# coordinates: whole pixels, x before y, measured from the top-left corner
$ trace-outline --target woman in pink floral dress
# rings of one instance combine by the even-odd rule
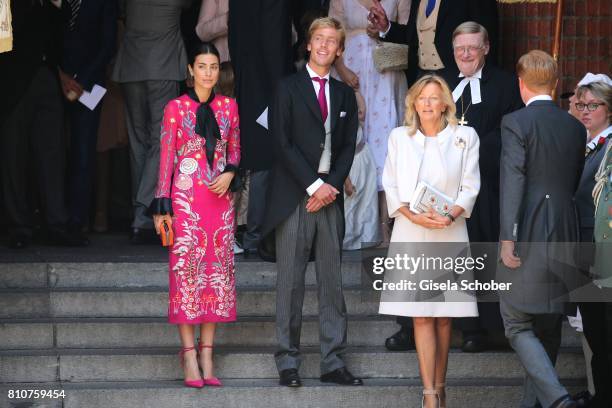
[[[233,255],[234,231],[234,210],[230,193],[240,158],[239,125],[237,105],[234,99],[215,94],[213,90],[219,76],[219,53],[211,43],[201,43],[191,52],[189,70],[194,79],[194,89],[166,104],[161,132],[161,149],[158,185],[151,211],[155,216],[155,224],[158,234],[165,221],[174,231],[174,243],[169,249],[169,293],[168,314],[169,322],[178,325],[182,346],[180,355],[185,375],[185,385],[199,388],[205,385],[221,385],[213,373],[212,350],[216,323],[236,320],[236,298]],[[194,344],[194,325],[200,325],[200,339],[197,349]],[[200,376],[200,367],[204,375]]]

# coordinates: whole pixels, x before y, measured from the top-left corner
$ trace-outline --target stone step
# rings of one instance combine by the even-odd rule
[[[176,328],[166,322],[166,318],[55,318],[53,319],[20,319],[0,320],[0,350],[21,349],[76,348],[175,347],[179,342]],[[217,326],[216,345],[235,346],[272,346],[276,345],[275,324],[272,317],[242,317],[236,322]],[[354,346],[381,346],[387,337],[397,331],[398,327],[393,319],[377,316],[350,316],[348,324],[348,344]],[[301,336],[301,345],[306,346],[319,345],[318,319],[306,316],[303,322]],[[580,347],[581,342],[577,333],[566,324],[563,332],[562,345],[566,347]],[[453,330],[452,347],[459,347],[461,343],[460,333]],[[505,344],[502,334],[499,339],[492,339],[494,344]]]
[[[183,374],[177,358],[177,348],[143,348],[137,349],[51,349],[34,352],[0,352],[0,383],[23,382],[49,382],[53,381],[76,382],[101,381],[164,381],[181,379]],[[352,372],[364,378],[419,378],[417,357],[415,352],[390,352],[381,347],[354,347],[344,354],[345,361]],[[480,378],[523,378],[524,371],[513,351],[498,351],[470,354],[455,349],[449,354],[448,379],[459,379],[472,377],[476,372]],[[244,379],[274,379],[278,376],[273,356],[274,348],[257,348],[243,349],[219,347],[215,349],[215,374],[221,378]],[[559,377],[565,379],[583,379],[585,375],[585,364],[582,351],[577,349],[561,349],[556,366]],[[302,349],[303,361],[300,371],[302,378],[318,378],[320,374],[319,363],[319,351],[315,346]]]
[[[167,317],[168,295],[166,288],[146,288],[119,290],[90,288],[81,290],[68,290],[56,289],[37,292],[32,290],[24,291],[12,289],[0,290],[0,319],[19,318],[66,317]],[[237,310],[238,316],[271,316],[275,314],[276,291],[269,289],[244,289],[238,289]],[[374,315],[378,314],[378,302],[371,293],[348,288],[344,290],[345,300],[349,314]],[[308,287],[305,295],[303,315],[318,315],[318,305],[316,287]]]
[[[168,288],[168,264],[163,262],[143,263],[100,262],[90,263],[0,263],[0,288],[80,288],[84,287],[107,288],[130,288],[163,287]],[[253,261],[255,262],[236,262],[235,278],[237,286],[275,287],[276,277],[276,263]],[[361,281],[361,264],[356,259],[343,261],[342,266],[343,284],[348,285],[359,285]],[[314,263],[309,263],[306,274],[306,284],[311,285],[316,283],[314,268]]]
[[[224,387],[206,387],[202,389],[186,389],[180,381],[166,382],[102,382],[80,383],[35,383],[0,385],[0,406],[12,407],[59,408],[96,408],[100,407],[143,408],[171,407],[192,408],[286,408],[310,408],[331,407],[370,408],[374,407],[395,408],[415,407],[420,406],[422,388],[419,380],[378,379],[366,381],[363,387],[345,387],[323,384],[317,380],[305,380],[303,387],[295,389],[278,386],[276,379],[262,380],[224,380]],[[466,379],[447,382],[447,406],[478,408],[506,408],[518,406],[522,393],[521,380]],[[8,389],[24,389],[65,390],[64,400],[33,400],[30,406],[27,400],[7,398]],[[569,380],[564,382],[571,393],[585,388],[584,381]]]

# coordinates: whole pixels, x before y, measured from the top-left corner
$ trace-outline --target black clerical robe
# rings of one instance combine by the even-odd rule
[[[499,165],[501,149],[501,137],[500,124],[504,115],[517,110],[523,106],[518,87],[518,80],[515,76],[500,69],[490,64],[485,64],[480,81],[481,102],[477,104],[472,104],[470,84],[463,91],[462,98],[457,99],[456,106],[458,120],[464,114],[467,125],[475,129],[480,139],[480,159],[481,189],[471,217],[468,221],[468,231],[471,242],[497,242],[499,238]],[[452,92],[462,79],[455,74],[445,70],[444,76]]]
[[[463,115],[469,126],[475,129],[480,139],[479,161],[481,180],[481,188],[470,218],[466,220],[471,243],[484,242],[497,243],[499,238],[499,220],[500,216],[499,185],[501,143],[501,133],[500,126],[503,116],[523,107],[518,85],[518,78],[488,63],[483,67],[480,82],[481,103],[472,104],[471,89],[469,83],[464,89],[461,97],[456,102],[457,116],[459,120]],[[479,318],[456,319],[455,325],[463,331],[465,339],[480,333],[482,329],[501,329],[502,323],[497,303],[479,303]],[[485,280],[494,277],[497,254],[488,253],[486,267],[483,275],[477,278]],[[452,92],[462,79],[452,70],[444,70],[442,75],[448,83]],[[476,253],[492,251],[493,245],[483,246],[472,245],[472,250]]]

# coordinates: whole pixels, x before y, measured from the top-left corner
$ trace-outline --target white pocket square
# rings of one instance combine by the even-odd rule
[[[345,111],[341,111],[340,114],[340,116],[341,118],[346,116],[346,112]]]

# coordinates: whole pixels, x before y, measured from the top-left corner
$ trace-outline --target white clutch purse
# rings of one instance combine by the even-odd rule
[[[420,213],[427,212],[430,207],[439,214],[444,215],[450,210],[454,202],[452,198],[446,195],[427,183],[420,180],[417,185],[410,202],[410,210],[416,213]]]

